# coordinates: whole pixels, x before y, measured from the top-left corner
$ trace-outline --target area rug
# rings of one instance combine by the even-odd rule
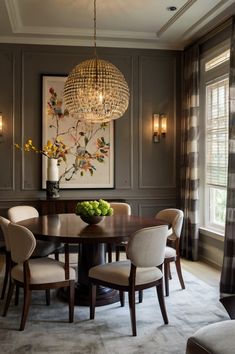
[[[18,307],[11,305],[6,318],[0,317],[0,353],[13,353],[24,354],[28,353],[85,354],[170,354],[185,354],[187,338],[204,325],[229,319],[223,307],[219,302],[218,289],[211,287],[188,272],[183,272],[186,288],[182,291],[176,275],[173,271],[173,278],[170,282],[170,296],[165,298],[169,321],[169,325],[164,325],[159,308],[155,289],[145,290],[143,304],[136,304],[137,316],[137,337],[132,337],[128,305],[126,297],[126,306],[122,309],[118,303],[97,308],[95,320],[89,320],[89,308],[77,306],[75,312],[75,321],[72,325],[68,323],[68,306],[57,299],[55,291],[52,295],[51,304],[48,308],[45,304],[44,292],[34,292],[28,320],[24,332],[18,331],[22,306],[22,298]],[[1,313],[3,308],[3,300],[0,304]]]

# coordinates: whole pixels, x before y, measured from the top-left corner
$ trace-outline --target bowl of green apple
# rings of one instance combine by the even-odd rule
[[[113,210],[108,202],[102,199],[91,201],[86,201],[78,202],[75,209],[75,213],[80,216],[81,219],[86,223],[91,225],[93,224],[97,224],[103,220],[105,216],[110,216],[113,214]]]

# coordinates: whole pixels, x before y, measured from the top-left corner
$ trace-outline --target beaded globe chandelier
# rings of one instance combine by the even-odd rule
[[[129,90],[128,85],[123,75],[116,66],[105,60],[98,59],[96,51],[96,0],[94,0],[94,58],[82,62],[73,68],[66,81],[64,89],[64,97],[65,105],[70,114],[81,120],[96,123],[102,123],[117,119],[123,116],[129,105]]]

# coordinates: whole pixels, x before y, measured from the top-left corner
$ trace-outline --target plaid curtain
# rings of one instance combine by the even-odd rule
[[[235,20],[233,17],[230,60],[229,92],[229,106],[230,110],[229,115],[229,150],[228,173],[227,196],[227,202],[226,221],[225,230],[224,253],[223,265],[222,270],[220,282],[220,293],[235,294]]]
[[[199,190],[198,167],[198,143],[199,101],[199,49],[198,44],[184,51],[183,103],[183,115],[181,123],[181,203],[181,207],[184,212],[185,219],[181,239],[181,251],[182,255],[193,260],[198,260],[198,210]]]

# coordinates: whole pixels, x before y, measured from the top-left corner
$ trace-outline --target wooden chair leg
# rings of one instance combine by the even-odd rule
[[[23,331],[25,327],[25,325],[27,318],[29,310],[29,308],[31,300],[31,290],[24,288],[24,300],[22,316],[21,321],[20,327],[20,331]]]
[[[54,252],[55,260],[58,261],[59,261],[59,252],[55,251],[57,252]]]
[[[125,295],[124,291],[119,291],[119,295],[121,307],[124,307],[125,305]]]
[[[112,261],[112,244],[107,244],[107,248],[108,258],[108,263],[111,263]]]
[[[9,284],[7,296],[5,304],[3,313],[3,317],[5,317],[7,314],[8,309],[11,301],[15,285],[14,284],[11,280],[10,278]]]
[[[165,324],[168,324],[168,320],[165,304],[163,290],[163,281],[161,281],[161,283],[156,287],[158,298],[159,303],[163,319]]]
[[[10,253],[8,252],[6,252],[5,257],[5,272],[4,277],[3,286],[1,294],[1,299],[4,299],[5,294],[7,286],[7,285],[10,275],[11,260]]]
[[[116,261],[119,261],[120,259],[120,246],[118,245],[116,245],[116,251],[115,249],[116,253],[115,251],[116,255]]]
[[[45,291],[46,299],[46,305],[49,306],[50,304],[50,289],[46,289]]]
[[[165,295],[168,296],[169,296],[169,262],[166,262],[165,260],[164,265],[164,272],[165,288]]]
[[[92,284],[90,284],[90,319],[94,319],[95,317],[95,313],[96,297],[96,285]]]
[[[172,278],[171,270],[170,266],[170,262],[169,265],[169,278],[171,281]]]
[[[135,291],[132,289],[131,288],[128,292],[129,302],[130,315],[131,319],[132,332],[133,336],[135,336],[137,335],[136,326],[136,321],[135,304]]]
[[[142,303],[143,301],[143,290],[139,290],[139,294],[138,292],[139,298],[139,303]]]
[[[74,281],[72,281],[74,280],[70,281],[70,284],[68,289],[69,293],[69,321],[71,324],[74,320]]]
[[[178,276],[181,286],[182,289],[185,289],[185,286],[182,274],[180,259],[178,256],[175,262],[177,272]]]
[[[19,287],[20,286],[16,285],[15,298],[15,303],[14,301],[15,306],[18,306],[19,302]]]

